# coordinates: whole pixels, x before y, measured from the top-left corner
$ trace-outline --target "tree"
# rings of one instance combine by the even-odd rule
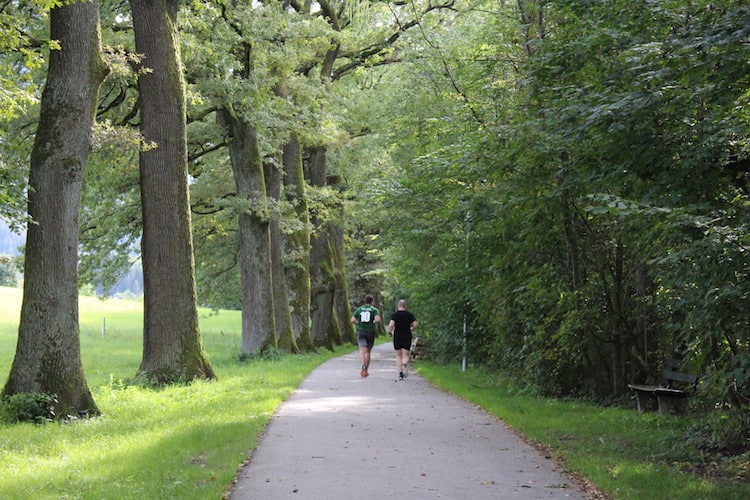
[[[23,300],[16,353],[8,380],[3,391],[4,396],[22,393],[42,393],[55,397],[53,411],[58,418],[95,414],[99,411],[88,388],[81,363],[78,318],[78,224],[83,174],[91,146],[91,135],[99,87],[108,70],[101,55],[99,28],[98,2],[92,1],[70,4],[52,9],[50,16],[50,37],[59,42],[60,50],[51,51],[46,83],[42,96],[41,111],[32,153],[29,179],[30,189],[28,211],[32,221],[28,226],[27,235]]]
[[[143,61],[139,68],[140,126],[145,146],[140,156],[140,178],[142,213],[142,258],[144,274],[144,348],[139,373],[158,383],[168,383],[178,379],[213,378],[214,374],[204,353],[199,332],[188,188],[185,92],[180,53],[177,25],[178,0],[131,0],[136,49]]]
[[[238,246],[242,287],[242,336],[241,355],[256,354],[266,348],[277,346],[272,283],[270,217],[266,189],[264,167],[258,143],[258,133],[254,126],[230,107],[226,112],[230,141],[229,146],[238,198],[246,204],[240,213],[238,228]]]
[[[664,358],[679,354],[702,376],[701,396],[691,404],[720,407],[718,419],[730,418],[736,431],[748,422],[748,360],[747,315],[740,311],[747,298],[748,156],[747,72],[742,69],[748,53],[747,5],[736,1],[674,4],[623,1],[591,3],[564,1],[504,3],[494,14],[465,12],[440,26],[451,29],[422,30],[426,40],[413,59],[402,54],[433,92],[410,93],[413,84],[402,87],[388,125],[392,176],[368,191],[364,202],[381,202],[374,211],[391,217],[380,237],[390,242],[384,253],[396,290],[408,279],[408,291],[428,299],[427,314],[450,318],[431,328],[431,342],[448,360],[460,357],[456,320],[469,304],[471,352],[487,364],[513,370],[552,395],[585,394],[608,401],[627,397],[627,382],[659,378]],[[389,88],[380,98],[380,106],[404,76],[384,71],[378,75]],[[471,238],[467,246],[462,221],[467,211],[472,215]]]
[[[310,277],[310,233],[309,229],[310,217],[307,193],[307,186],[304,176],[302,150],[298,134],[292,133],[289,139],[283,147],[282,160],[284,167],[284,185],[286,196],[292,206],[298,222],[289,232],[285,239],[285,247],[289,255],[285,269],[285,273],[289,294],[292,323],[292,327],[298,347],[303,351],[307,351],[313,348],[310,325],[311,284]]]

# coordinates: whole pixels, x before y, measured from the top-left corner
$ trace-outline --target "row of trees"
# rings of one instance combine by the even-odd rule
[[[750,424],[750,327],[748,313],[748,168],[750,164],[750,96],[747,64],[750,54],[750,10],[745,2],[523,1],[480,4],[456,17],[449,30],[425,32],[423,42],[405,72],[382,71],[382,83],[399,88],[378,96],[392,111],[385,140],[391,144],[388,174],[365,194],[383,216],[374,225],[386,249],[394,289],[412,297],[426,325],[431,323],[433,355],[455,362],[467,351],[470,361],[514,371],[549,394],[589,396],[601,401],[616,401],[628,396],[628,382],[659,382],[665,358],[678,356],[702,378],[695,405],[716,411],[715,443],[746,449]],[[468,345],[463,346],[463,319],[469,320]]]
[[[32,392],[56,395],[58,416],[97,413],[80,362],[77,303],[79,282],[108,286],[129,269],[134,253],[141,257],[144,274],[144,351],[138,374],[157,383],[215,376],[202,348],[197,319],[198,289],[204,305],[239,305],[243,312],[241,355],[251,355],[272,347],[296,352],[353,340],[344,253],[342,176],[329,165],[329,151],[360,132],[350,128],[337,84],[344,76],[397,60],[398,40],[424,17],[451,4],[373,4],[271,2],[251,4],[216,2],[132,2],[128,5],[112,2],[76,2],[65,6],[6,4],[0,13],[0,31],[10,35],[21,25],[21,36],[3,38],[1,67],[18,106],[7,108],[3,123],[3,216],[16,226],[29,219],[25,252],[24,297],[16,356],[3,395]],[[30,157],[28,211],[20,188]]]

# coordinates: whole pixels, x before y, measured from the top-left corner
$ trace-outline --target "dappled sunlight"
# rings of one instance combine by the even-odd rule
[[[369,409],[376,410],[384,405],[393,404],[394,398],[384,398],[362,395],[346,395],[331,397],[316,397],[314,391],[297,391],[297,397],[302,396],[301,399],[287,401],[284,413],[300,416],[310,413],[334,411],[346,408],[356,408],[361,411],[366,411]]]

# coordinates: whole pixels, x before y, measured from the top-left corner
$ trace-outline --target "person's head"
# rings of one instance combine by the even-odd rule
[[[406,302],[404,299],[400,299],[398,302],[398,306],[397,304],[398,309],[402,310],[406,309]]]
[[[368,294],[365,298],[365,304],[366,304],[370,305],[374,303],[374,299],[373,296],[369,295]]]

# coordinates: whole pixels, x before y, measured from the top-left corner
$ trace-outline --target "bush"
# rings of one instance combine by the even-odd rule
[[[19,287],[21,276],[16,259],[14,257],[7,255],[0,255],[0,286]]]
[[[717,408],[705,417],[697,421],[691,428],[689,432],[688,440],[693,440],[697,446],[710,452],[740,454],[750,451],[750,412],[743,409],[735,409]]]
[[[57,397],[54,395],[50,395],[42,393],[19,393],[3,398],[0,404],[0,420],[7,423],[28,422],[41,423],[45,423],[55,420],[55,415],[54,408],[57,403]]]

